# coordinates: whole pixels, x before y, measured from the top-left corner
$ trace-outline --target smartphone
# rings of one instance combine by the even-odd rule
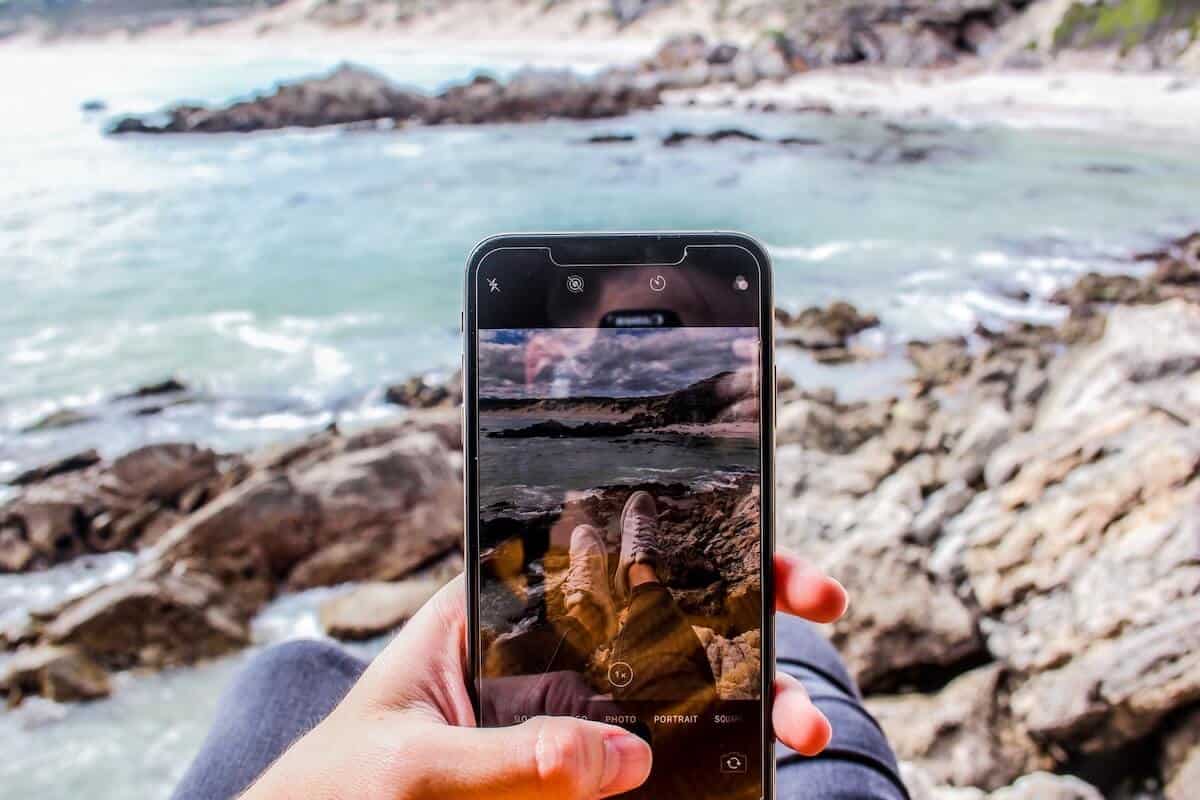
[[[467,267],[464,325],[464,420],[470,684],[479,725],[507,727],[540,715],[573,715],[624,727],[649,741],[654,759],[652,774],[632,798],[772,798],[774,769],[770,712],[774,661],[772,487],[774,386],[771,269],[765,249],[749,237],[734,233],[506,235],[478,244]]]

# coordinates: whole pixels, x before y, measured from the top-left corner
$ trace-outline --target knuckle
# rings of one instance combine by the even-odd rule
[[[588,787],[589,769],[589,744],[585,731],[573,720],[565,718],[544,718],[538,721],[535,749],[535,759],[538,778],[544,789],[556,797],[583,797]]]

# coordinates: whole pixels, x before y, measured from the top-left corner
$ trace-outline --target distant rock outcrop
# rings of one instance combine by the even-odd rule
[[[589,119],[615,116],[659,103],[659,88],[652,82],[637,80],[612,71],[593,78],[581,78],[568,71],[526,69],[503,83],[483,75],[434,95],[401,88],[380,74],[356,65],[343,64],[327,75],[278,85],[272,92],[221,107],[179,105],[154,115],[118,118],[109,128],[111,134],[144,133],[221,133],[376,122],[438,124],[470,124],[529,121],[556,118]]]

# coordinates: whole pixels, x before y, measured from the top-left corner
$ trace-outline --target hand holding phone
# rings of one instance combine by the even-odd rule
[[[589,800],[617,795],[642,785],[652,767],[652,751],[641,739],[614,727],[571,717],[538,717],[504,730],[478,729],[467,682],[467,592],[461,577],[443,588],[387,646],[333,713],[295,744],[242,796],[246,800],[281,800],[301,795],[312,800],[333,800],[347,795],[393,797],[410,800],[547,800]],[[834,621],[845,609],[845,595],[839,584],[792,556],[780,553],[775,560],[777,610],[820,622]],[[797,681],[783,676],[774,683],[773,719],[777,738],[799,752],[813,756],[827,744],[831,729]],[[597,760],[582,756],[599,753]]]

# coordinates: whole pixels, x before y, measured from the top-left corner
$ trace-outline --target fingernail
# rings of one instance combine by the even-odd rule
[[[613,735],[605,739],[605,762],[601,785],[602,796],[617,794],[631,790],[641,785],[649,776],[652,760],[651,749],[647,743],[633,734],[624,733]]]

